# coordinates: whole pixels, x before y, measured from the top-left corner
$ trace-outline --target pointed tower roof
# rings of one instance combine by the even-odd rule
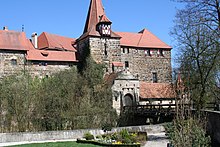
[[[102,3],[102,1],[100,0],[91,0],[90,3],[89,9],[86,21],[86,23],[85,25],[83,34],[79,39],[83,38],[87,36],[100,36],[99,32],[96,29],[96,25],[101,22],[107,22],[111,23],[111,22],[107,17],[104,10]],[[120,36],[113,32],[111,32],[111,37],[121,38],[120,37]]]
[[[90,32],[88,31],[92,30],[92,28],[98,24],[101,16],[105,15],[104,9],[102,3],[102,1],[100,0],[91,0],[90,3],[89,9],[86,22],[85,26],[84,31],[83,33]]]

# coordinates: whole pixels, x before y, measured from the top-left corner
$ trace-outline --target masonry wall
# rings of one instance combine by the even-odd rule
[[[99,135],[100,135],[105,133],[100,129],[83,129],[85,130],[80,130],[62,131],[57,131],[39,132],[33,132],[15,133],[0,133],[0,143],[12,142],[31,141],[39,141],[58,140],[73,139],[82,138],[84,134],[85,133],[89,132],[96,136]],[[122,130],[122,129],[126,129],[133,132],[139,132],[137,131],[143,132],[147,132],[148,134],[152,134],[165,131],[164,130],[164,128],[161,124],[161,126],[137,126],[129,127],[113,128],[112,131],[108,131],[108,133],[114,132],[118,132]]]
[[[71,68],[71,67],[75,67],[76,69],[76,64],[65,62],[33,62],[29,61],[27,65],[27,68],[26,68],[30,75],[42,78],[42,77],[49,76],[60,71],[67,70]]]
[[[106,70],[107,73],[111,73],[112,71],[112,62],[120,62],[121,60],[120,44],[120,40],[119,39],[111,38],[90,37],[88,37],[84,39],[79,41],[77,45],[77,46],[79,50],[79,55],[81,59],[81,61],[85,59],[86,56],[88,56],[87,52],[88,53],[89,53],[94,60],[98,63],[102,63],[106,65],[107,69]],[[89,48],[89,52],[88,50]]]
[[[24,65],[25,63],[25,54],[26,56],[25,52],[6,51],[0,50],[0,78],[4,76],[6,76],[12,74],[16,72],[20,72],[24,71],[25,67]],[[13,60],[16,60],[16,65],[15,63],[14,65],[15,62],[13,63],[12,59]]]
[[[133,102],[137,104],[139,101],[139,91],[140,85],[139,87],[139,82],[140,81],[136,80],[116,79],[112,87],[113,95],[113,108],[115,108],[118,115],[119,115],[123,106],[125,106],[124,101],[125,101],[124,97],[127,93],[128,94],[132,95],[133,99]]]
[[[159,83],[170,83],[172,79],[171,74],[171,52],[172,51],[163,49],[163,56],[159,56],[158,53],[158,49],[140,49],[134,48],[122,47],[121,50],[122,54],[121,55],[121,60],[124,64],[126,60],[127,61],[129,62],[129,70],[134,76],[138,77],[141,81],[152,82],[153,82],[153,73],[157,73],[158,84]],[[151,51],[151,55],[150,56],[146,54],[146,50],[150,50]],[[129,52],[126,50],[129,49]],[[122,51],[124,50],[125,52]]]

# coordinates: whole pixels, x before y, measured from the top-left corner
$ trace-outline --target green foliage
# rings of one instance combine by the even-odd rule
[[[123,143],[129,144],[132,143],[136,143],[137,141],[137,134],[135,133],[129,133],[126,129],[122,129],[119,133],[118,140],[122,142]]]
[[[89,58],[86,67],[87,68],[80,73],[74,68],[56,73],[48,77],[42,79],[34,78],[28,75],[20,74],[9,76],[0,81],[0,87],[1,91],[0,96],[0,106],[1,112],[6,112],[1,118],[1,122],[5,124],[1,131],[3,132],[30,131],[41,131],[62,130],[73,129],[96,128],[102,127],[103,122],[113,125],[115,124],[117,117],[115,110],[112,107],[112,99],[111,88],[104,82],[102,65],[97,64]],[[28,71],[24,73],[28,74]]]
[[[209,147],[211,142],[211,141],[210,137],[206,137],[206,133],[201,124],[203,124],[202,123],[195,119],[194,119],[191,118],[184,121],[175,121],[171,124],[168,124],[165,126],[167,134],[172,144],[176,147],[190,147],[188,146],[196,147],[201,146],[205,147]]]
[[[88,133],[85,133],[83,138],[85,138],[87,140],[93,140],[94,138],[94,137],[90,132],[86,132]]]
[[[112,125],[108,123],[106,123],[102,126],[102,130],[105,131],[103,132],[110,131],[112,130]]]

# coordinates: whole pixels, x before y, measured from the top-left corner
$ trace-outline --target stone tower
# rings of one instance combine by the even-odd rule
[[[120,36],[115,33],[111,30],[111,26],[112,22],[108,19],[104,11],[104,9],[101,0],[91,0],[88,13],[87,19],[85,25],[83,34],[76,40],[77,48],[78,48],[79,60],[81,61],[85,60],[88,55],[89,55],[98,63],[102,63],[106,65],[106,73],[110,73],[113,71],[112,66],[115,63],[117,63],[121,61],[120,40]]]
[[[144,29],[138,33],[120,32],[114,32],[111,27],[112,23],[107,17],[103,8],[101,0],[91,0],[87,17],[83,33],[76,41],[79,60],[82,64],[89,55],[98,63],[106,64],[105,78],[113,80],[112,90],[113,94],[113,106],[116,110],[118,114],[125,108],[128,106],[132,106],[139,105],[143,101],[147,101],[147,98],[158,100],[158,98],[170,98],[170,96],[162,95],[163,89],[158,90],[155,92],[155,87],[163,87],[160,85],[168,85],[172,82],[171,71],[171,47],[165,43],[148,30]],[[110,78],[115,75],[114,79]]]

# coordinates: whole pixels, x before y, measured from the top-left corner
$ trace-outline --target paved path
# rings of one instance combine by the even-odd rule
[[[155,134],[148,134],[148,140],[146,144],[145,143],[144,147],[167,147],[167,144],[169,141],[165,135],[165,133],[157,133]]]

